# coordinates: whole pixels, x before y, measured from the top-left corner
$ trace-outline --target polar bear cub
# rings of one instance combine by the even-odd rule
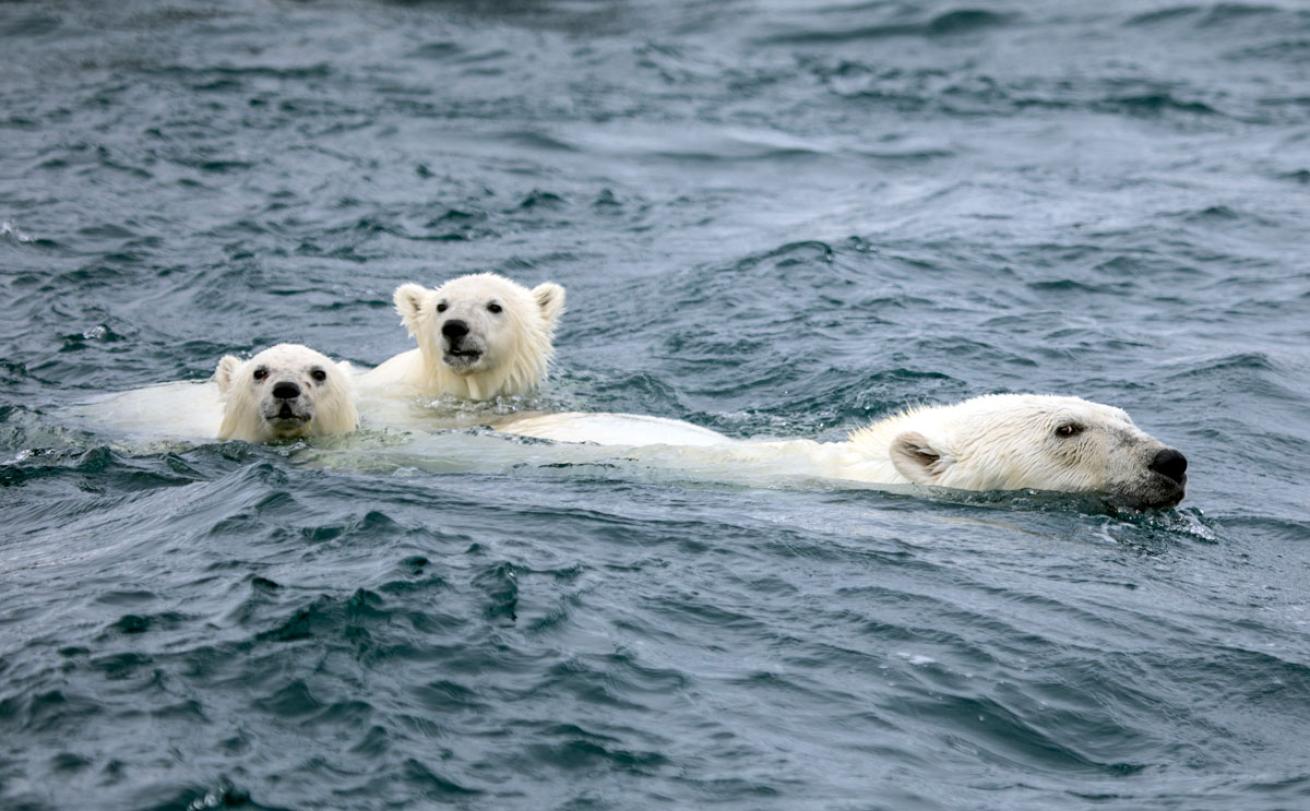
[[[556,414],[512,420],[499,428],[504,432],[560,441],[636,446],[657,445],[682,446],[700,462],[709,453],[728,465],[752,464],[794,473],[880,484],[916,484],[968,490],[1036,490],[1098,494],[1134,508],[1170,507],[1180,502],[1185,494],[1187,461],[1182,454],[1139,429],[1123,410],[1073,397],[1027,394],[1000,394],[977,397],[954,404],[912,408],[855,431],[843,442],[735,440],[704,428],[677,421],[631,415],[603,414]]]
[[[214,376],[222,401],[223,411],[218,438],[260,442],[349,433],[355,430],[359,422],[349,363],[334,362],[317,351],[299,344],[280,344],[264,350],[245,362],[230,354],[219,361]]]
[[[565,305],[565,289],[556,283],[544,283],[529,289],[492,272],[461,276],[433,289],[410,283],[399,286],[394,293],[395,307],[410,335],[416,339],[419,348],[394,356],[360,378],[360,386],[403,396],[452,396],[474,400],[526,394],[543,381],[553,356],[554,331]]]

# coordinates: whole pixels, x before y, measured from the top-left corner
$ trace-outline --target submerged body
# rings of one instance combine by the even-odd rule
[[[1131,507],[1170,507],[1182,500],[1186,489],[1186,461],[1182,454],[1140,430],[1123,410],[1073,397],[1024,394],[985,395],[950,405],[912,408],[855,431],[843,442],[822,443],[809,440],[737,440],[687,423],[633,415],[568,413],[512,420],[499,427],[503,432],[558,441],[630,446],[666,445],[704,448],[731,464],[753,463],[788,464],[809,475],[879,484],[913,484],[969,490],[1011,490],[1026,489],[1099,494]]]
[[[651,416],[628,414],[570,412],[555,414],[537,414],[512,418],[496,427],[503,432],[562,442],[635,447],[654,445],[689,446],[714,446],[738,442],[718,432],[686,422]]]
[[[67,408],[63,414],[76,426],[99,430],[107,429],[114,433],[145,440],[197,442],[211,441],[217,437],[223,418],[223,399],[216,383],[212,379],[204,382],[178,381],[154,385],[100,396]]]

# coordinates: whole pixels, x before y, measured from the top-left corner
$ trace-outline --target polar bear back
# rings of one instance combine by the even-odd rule
[[[184,441],[210,441],[217,435],[223,416],[223,402],[217,385],[212,381],[199,382],[177,381],[96,397],[87,402],[70,407],[66,412],[76,423],[126,437]]]
[[[534,416],[516,419],[498,427],[502,432],[562,442],[638,447],[654,445],[674,445],[700,447],[729,444],[735,441],[720,433],[682,421],[643,415],[607,413],[582,413],[573,412]]]

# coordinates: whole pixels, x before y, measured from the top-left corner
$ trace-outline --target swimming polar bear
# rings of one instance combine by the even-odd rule
[[[915,484],[967,490],[1036,490],[1098,494],[1135,509],[1174,507],[1185,495],[1187,458],[1139,429],[1124,410],[1074,397],[1027,394],[984,395],[954,404],[911,408],[851,433],[844,442],[738,440],[683,422],[634,415],[569,413],[513,419],[498,427],[502,432],[559,441],[631,446],[665,445],[686,447],[699,463],[709,453],[732,465],[761,464],[787,472],[881,484]]]
[[[394,294],[395,307],[410,335],[417,340],[418,348],[395,356],[360,377],[360,387],[406,397],[450,395],[475,401],[526,394],[543,381],[553,356],[553,334],[565,305],[565,289],[556,283],[543,283],[530,290],[493,272],[458,277],[433,290],[411,282],[398,287]]]
[[[336,363],[315,350],[296,344],[279,344],[264,350],[245,362],[232,355],[224,356],[217,365],[214,376],[222,400],[223,414],[216,438],[261,442],[350,433],[359,425],[350,365],[346,362]]]
[[[212,378],[204,381],[175,381],[104,395],[61,409],[60,415],[74,424],[97,432],[108,431],[150,448],[157,442],[207,442],[216,439],[241,439],[258,443],[274,439],[350,432],[356,427],[358,417],[349,364],[335,362],[305,346],[283,344],[267,349],[245,363],[231,355],[220,360]],[[289,386],[274,391],[281,382],[292,382],[298,390],[292,398]],[[283,400],[293,417],[281,418]],[[262,368],[265,374],[259,382],[253,375]],[[324,380],[316,379],[315,370],[323,372]]]

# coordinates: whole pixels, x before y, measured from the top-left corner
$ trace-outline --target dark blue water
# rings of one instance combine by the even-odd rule
[[[760,2],[246,2],[3,3],[0,17],[0,808],[384,808],[1287,809],[1310,807],[1310,16],[1304,4]],[[312,465],[314,449],[217,444],[141,448],[61,422],[60,409],[97,394],[210,374],[219,356],[290,339],[368,365],[408,346],[389,304],[394,285],[489,270],[570,289],[547,404],[684,418],[731,434],[830,437],[906,404],[998,391],[1054,391],[1117,404],[1191,459],[1189,498],[1176,511],[1136,516],[1035,496],[941,500],[804,484],[769,489],[646,475],[634,466]]]

